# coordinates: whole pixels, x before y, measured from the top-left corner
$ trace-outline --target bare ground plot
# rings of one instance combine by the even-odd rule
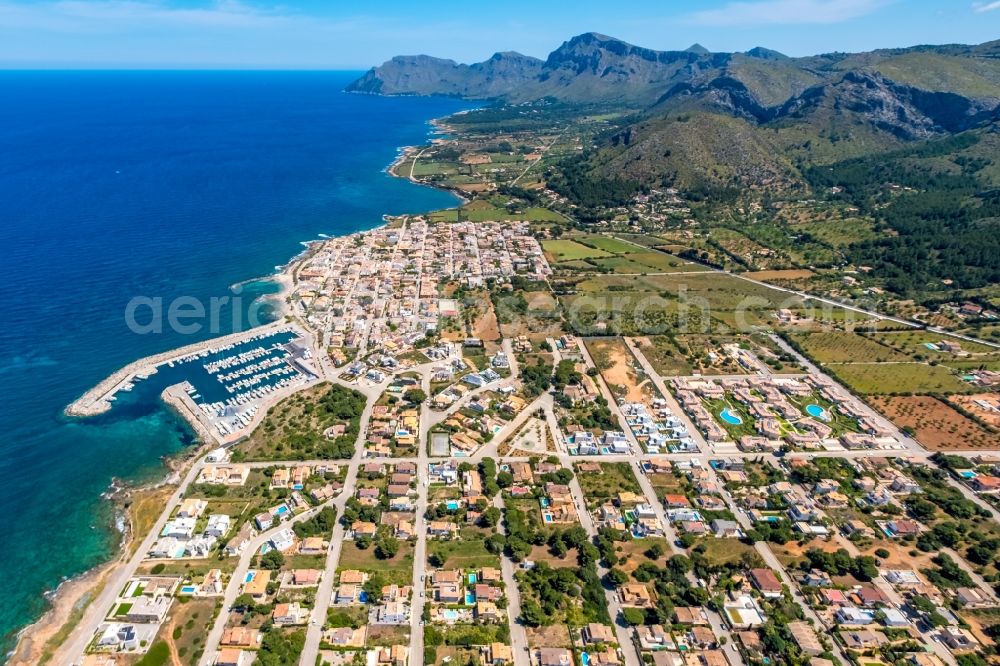
[[[950,396],[948,400],[962,409],[972,414],[985,423],[996,428],[1000,428],[1000,397],[995,394],[983,393],[964,396]],[[986,407],[983,403],[990,405],[994,408]]]
[[[568,648],[572,647],[568,627],[561,624],[536,627],[526,627],[526,632],[529,645],[532,649],[544,647],[564,647]]]
[[[694,368],[688,357],[686,346],[682,346],[679,341],[662,336],[643,336],[634,339],[639,350],[659,375],[667,377],[676,376],[687,376],[693,374]]]
[[[756,280],[765,281],[777,280],[788,281],[798,280],[811,278],[815,275],[811,270],[805,269],[784,269],[782,270],[767,270],[744,273],[745,276]]]
[[[990,432],[980,424],[965,416],[942,400],[928,396],[874,398],[872,401],[875,407],[901,428],[907,429],[928,450],[957,450],[991,448],[1000,448],[1000,434]]]
[[[653,390],[647,378],[640,378],[634,367],[638,364],[621,338],[604,338],[602,339],[586,339],[586,345],[604,379],[615,394],[619,396],[624,396],[626,400],[633,402],[643,401]]]

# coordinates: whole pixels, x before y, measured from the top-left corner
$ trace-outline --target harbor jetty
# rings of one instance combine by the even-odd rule
[[[65,410],[66,415],[76,417],[87,417],[99,415],[110,410],[116,394],[122,390],[129,390],[136,379],[142,379],[155,374],[162,365],[180,360],[207,350],[241,342],[250,337],[273,333],[289,326],[282,320],[249,330],[210,339],[137,360],[123,367],[93,387],[68,406]]]

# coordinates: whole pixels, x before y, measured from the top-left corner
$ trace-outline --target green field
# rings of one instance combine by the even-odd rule
[[[458,538],[446,541],[429,541],[427,548],[428,554],[437,554],[444,559],[444,568],[455,569],[479,569],[485,567],[499,567],[500,563],[498,556],[487,552],[483,539],[473,539]]]
[[[900,350],[904,353],[912,355],[919,354],[931,359],[937,359],[956,358],[956,354],[950,352],[933,350],[927,347],[927,343],[936,344],[942,341],[949,341],[960,345],[963,352],[971,354],[986,354],[999,351],[989,346],[971,342],[924,330],[887,332],[871,336],[884,344]]]
[[[912,393],[916,394],[949,393],[968,393],[975,392],[980,389],[963,381],[948,368],[943,366],[933,366],[915,362],[911,363],[856,363],[838,364],[827,367],[831,373],[857,393],[868,394]]]
[[[558,239],[560,240],[547,240],[542,242],[542,246],[545,252],[551,255],[556,262],[591,258],[606,257],[611,256],[611,254],[602,250],[585,246],[572,240]]]
[[[589,236],[583,236],[576,239],[581,243],[601,249],[614,254],[627,254],[639,250],[637,246],[612,237],[597,235],[591,235]]]
[[[832,331],[806,333],[795,338],[810,357],[820,363],[865,362],[891,362],[912,360],[909,356],[894,350],[862,335],[850,332]]]

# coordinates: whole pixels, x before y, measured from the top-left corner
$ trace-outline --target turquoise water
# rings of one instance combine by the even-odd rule
[[[829,420],[829,415],[827,411],[822,407],[818,405],[814,404],[810,404],[805,407],[806,411],[810,416],[824,420]]]
[[[223,309],[217,330],[187,335],[171,332],[136,335],[125,325],[125,305],[135,296],[161,297],[167,304],[177,297],[233,296],[230,286],[270,273],[303,249],[301,241],[376,226],[384,213],[413,212],[453,205],[454,197],[383,174],[400,146],[425,140],[428,120],[464,108],[455,99],[390,99],[340,93],[353,73],[163,72],[2,72],[0,80],[0,236],[5,258],[0,263],[0,433],[0,505],[19,507],[18,518],[5,524],[4,543],[18,546],[0,549],[0,576],[4,581],[0,618],[0,656],[12,647],[15,632],[45,611],[44,592],[112,556],[117,544],[112,515],[100,496],[115,477],[141,482],[162,476],[161,458],[191,444],[191,432],[159,404],[157,375],[120,396],[113,411],[88,420],[67,419],[61,412],[68,403],[119,367],[135,359],[242,327],[251,300],[275,291],[271,282],[243,283],[239,306]]]
[[[743,423],[743,421],[741,417],[730,409],[725,407],[720,413],[720,417],[726,422],[733,425],[739,425]]]

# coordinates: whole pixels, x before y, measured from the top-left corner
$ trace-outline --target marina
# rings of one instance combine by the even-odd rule
[[[168,356],[151,357],[127,366],[66,409],[69,414],[97,414],[109,410],[113,403],[127,395],[129,403],[169,389],[172,405],[184,404],[183,412],[188,421],[197,420],[203,434],[207,432],[224,444],[239,439],[274,399],[318,379],[319,373],[314,364],[310,341],[299,328],[285,324],[274,324],[252,331],[232,335],[184,348]]]

